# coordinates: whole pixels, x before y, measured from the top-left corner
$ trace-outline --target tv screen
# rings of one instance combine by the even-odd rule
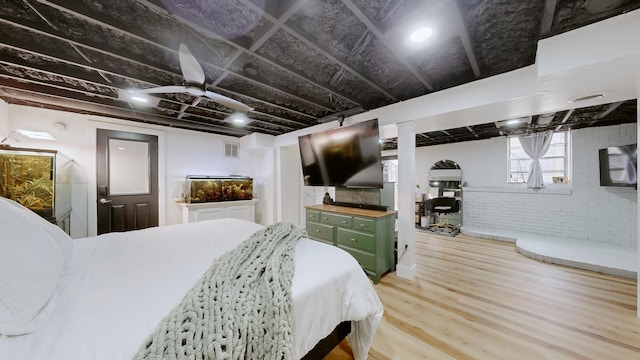
[[[377,118],[349,126],[342,127],[322,132],[300,136],[298,140],[301,155],[304,184],[308,186],[327,186],[373,188],[382,188],[383,184],[380,137]]]
[[[610,147],[599,150],[600,178],[600,186],[626,186],[635,187],[637,184],[637,173],[636,169],[637,163],[637,144],[630,145]]]

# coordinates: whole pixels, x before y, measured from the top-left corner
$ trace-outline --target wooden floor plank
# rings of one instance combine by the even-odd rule
[[[385,307],[385,314],[374,340],[368,360],[401,359],[624,359],[640,358],[640,320],[636,315],[636,280],[628,279],[539,262],[523,256],[515,251],[514,244],[462,235],[451,237],[417,233],[415,246],[416,260],[416,278],[410,281],[391,274],[385,276],[375,288]],[[330,360],[353,359],[348,345],[345,341],[326,358]]]

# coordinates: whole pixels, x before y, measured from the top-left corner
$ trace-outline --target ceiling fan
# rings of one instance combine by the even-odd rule
[[[203,97],[207,98],[235,110],[245,112],[253,110],[253,108],[238,101],[223,95],[207,90],[205,82],[206,81],[204,72],[201,66],[197,60],[189,50],[185,44],[181,43],[179,49],[179,55],[180,65],[184,80],[182,85],[163,86],[151,88],[128,90],[128,98],[134,98],[136,94],[178,93],[185,93],[196,97],[191,104],[184,104],[181,108],[180,114],[178,116],[180,119],[189,105],[194,106],[198,104]]]

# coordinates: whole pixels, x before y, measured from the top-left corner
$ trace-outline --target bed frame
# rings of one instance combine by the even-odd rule
[[[341,342],[342,342],[351,331],[351,321],[344,321],[337,325],[337,327],[326,337],[316,344],[316,346],[307,353],[301,360],[321,360],[326,356]]]

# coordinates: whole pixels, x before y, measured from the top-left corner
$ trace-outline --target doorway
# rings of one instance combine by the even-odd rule
[[[158,137],[154,135],[141,134],[114,130],[97,129],[96,146],[97,224],[97,234],[134,230],[158,226]]]

